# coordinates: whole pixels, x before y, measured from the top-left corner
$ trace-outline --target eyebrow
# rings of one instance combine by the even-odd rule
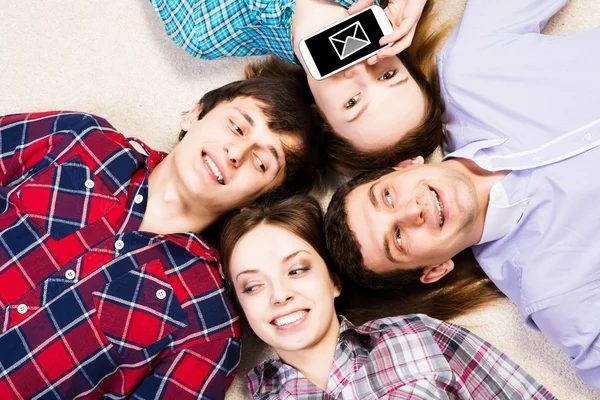
[[[245,270],[239,273],[236,277],[236,282],[237,282],[240,276],[244,274],[258,273],[259,271],[256,269],[248,269],[250,270]]]
[[[398,264],[402,263],[401,262],[393,257],[391,253],[391,252],[388,239],[387,237],[384,237],[383,242],[384,252],[386,256],[387,259],[393,263]]]
[[[368,107],[370,103],[368,102],[365,103],[365,104],[357,114],[351,119],[347,122],[352,122],[358,119],[365,111]]]
[[[277,169],[280,170],[281,170],[281,158],[279,153],[275,148],[274,146],[270,145],[267,146],[267,147],[269,151],[275,159],[277,165]]]
[[[251,126],[254,127],[255,125],[255,123],[252,117],[246,112],[238,107],[234,107],[234,109],[238,111]]]
[[[310,254],[308,251],[304,250],[299,250],[295,252],[290,254],[282,259],[282,264],[287,262],[292,259],[300,253],[304,252],[305,253]],[[244,274],[259,273],[260,271],[256,269],[249,269],[241,272],[236,276],[236,281],[238,280],[240,276]]]
[[[370,201],[375,209],[377,210],[379,209],[379,205],[376,198],[374,191],[374,187],[376,184],[376,182],[369,187],[368,194]]]

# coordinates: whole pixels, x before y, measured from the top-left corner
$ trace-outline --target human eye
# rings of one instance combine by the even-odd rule
[[[396,242],[399,247],[402,247],[401,233],[399,228],[396,228],[394,235],[394,238]]]
[[[359,103],[361,98],[361,94],[360,93],[347,100],[349,101],[345,104],[345,108],[348,109],[350,109],[354,107],[355,105]]]
[[[384,189],[383,192],[384,197],[385,201],[385,203],[389,205],[391,207],[393,207],[393,204],[391,195],[389,191],[390,190]]]
[[[381,76],[378,79],[378,80],[383,81],[389,80],[395,76],[397,72],[397,69],[393,69],[395,70],[390,70],[386,72]]]
[[[244,136],[244,133],[242,129],[232,120],[230,120],[230,127],[234,133],[238,134],[236,135]]]
[[[310,266],[301,266],[303,267],[294,268],[289,271],[289,274],[293,276],[296,276],[304,274],[310,270]]]
[[[257,155],[254,155],[255,163],[257,167],[258,168],[263,172],[267,171],[266,170],[266,166],[265,165]]]
[[[261,287],[261,285],[259,284],[249,284],[243,287],[242,293],[247,294],[252,294],[257,292]]]

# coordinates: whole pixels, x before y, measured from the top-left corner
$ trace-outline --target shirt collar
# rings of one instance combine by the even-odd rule
[[[147,169],[151,172],[158,163],[159,163],[166,157],[167,153],[154,150],[146,144],[137,138],[132,137],[126,139],[130,147],[136,151],[140,154],[146,157],[145,165]]]

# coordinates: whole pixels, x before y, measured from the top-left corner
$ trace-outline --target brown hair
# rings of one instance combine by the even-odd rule
[[[358,176],[341,186],[334,194],[328,208],[325,218],[325,231],[328,248],[335,265],[348,295],[344,297],[343,307],[353,310],[353,318],[361,321],[381,317],[376,313],[389,314],[386,310],[392,309],[399,313],[422,313],[444,320],[454,318],[471,310],[486,305],[503,295],[477,264],[469,248],[465,250],[453,258],[456,268],[437,282],[428,284],[420,283],[423,268],[392,271],[379,274],[365,268],[364,260],[355,236],[347,223],[346,197],[358,186],[372,182],[393,171],[392,167],[378,171],[368,172]],[[369,304],[368,309],[359,305]]]
[[[411,46],[397,56],[403,63],[423,93],[426,105],[425,114],[420,124],[411,131],[407,133],[394,145],[389,148],[373,152],[364,152],[333,130],[325,119],[321,119],[321,127],[323,144],[334,166],[338,171],[350,175],[360,171],[379,169],[392,165],[399,161],[419,156],[428,156],[442,143],[443,133],[442,115],[444,109],[440,94],[435,58],[435,54],[449,30],[447,26],[434,27],[434,1],[430,0],[426,4],[416,30]],[[310,91],[306,79],[306,75],[303,69],[270,56],[264,61],[249,65],[245,71],[253,76],[283,76],[303,84],[306,91]],[[382,1],[380,6],[385,7],[388,1]],[[314,102],[312,96],[307,98]]]
[[[285,164],[285,180],[282,186],[274,191],[289,194],[299,192],[308,192],[316,183],[320,182],[325,155],[319,142],[320,118],[316,117],[309,106],[310,100],[304,86],[295,80],[286,79],[282,77],[268,77],[262,76],[234,82],[208,92],[198,101],[203,107],[198,119],[201,119],[222,102],[228,102],[240,97],[252,98],[258,101],[260,108],[267,118],[267,126],[276,133],[292,135],[298,138],[302,145],[291,148],[284,146]],[[183,139],[187,131],[180,131],[179,140]]]
[[[260,225],[265,224],[280,227],[299,237],[311,246],[329,266],[330,260],[322,228],[322,211],[320,205],[312,196],[301,194],[284,199],[273,197],[265,198],[241,210],[234,212],[226,221],[221,232],[220,245],[221,257],[224,267],[226,276],[230,279],[228,268],[234,248],[244,235]]]

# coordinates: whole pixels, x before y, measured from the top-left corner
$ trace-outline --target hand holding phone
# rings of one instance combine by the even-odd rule
[[[309,71],[316,80],[321,80],[360,62],[376,54],[381,49],[392,44],[380,45],[379,40],[384,36],[393,32],[392,25],[381,8],[377,6],[371,6],[360,12],[345,18],[305,38],[300,41],[300,52]]]
[[[385,14],[391,22],[393,27],[393,33],[384,37],[380,41],[381,44],[385,44],[394,43],[391,47],[384,49],[368,59],[367,61],[369,65],[373,65],[380,59],[391,56],[395,56],[410,46],[415,35],[417,24],[420,19],[427,1],[428,0],[389,0],[387,6],[384,10]],[[359,0],[347,11],[352,15],[360,12],[372,4],[372,0]]]

